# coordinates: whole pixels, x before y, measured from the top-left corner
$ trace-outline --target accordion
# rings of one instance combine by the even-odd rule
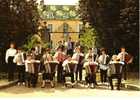
[[[57,69],[57,67],[59,63],[60,62],[54,61],[47,61],[43,67],[43,69],[45,72],[46,73],[55,73]]]
[[[133,57],[129,54],[127,55],[125,55],[125,61],[128,65],[128,63],[132,63],[133,59]]]
[[[57,59],[59,62],[63,62],[65,59],[66,58],[64,54],[62,53],[58,53]]]
[[[107,75],[110,76],[114,74],[118,74],[116,75],[121,74],[123,73],[123,64],[119,63],[112,63],[114,64],[110,64],[107,72]]]
[[[77,67],[77,63],[70,62],[72,63],[68,63],[68,66],[70,70],[70,72],[76,72]]]
[[[95,74],[96,70],[97,65],[93,64],[89,64],[90,69],[93,74],[94,72]]]

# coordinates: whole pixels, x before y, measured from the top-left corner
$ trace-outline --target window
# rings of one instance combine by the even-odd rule
[[[69,27],[67,23],[64,23],[63,26],[63,30],[64,34],[67,34],[68,33],[68,29]]]
[[[81,32],[83,28],[83,24],[79,24],[79,32]]]
[[[53,28],[52,24],[48,24],[48,26],[47,27],[50,33],[52,32]]]

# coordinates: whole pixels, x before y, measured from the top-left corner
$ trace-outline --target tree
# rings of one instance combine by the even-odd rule
[[[19,44],[19,46],[25,43],[28,36],[37,32],[38,23],[39,15],[38,13],[36,0],[0,0],[0,34],[1,32],[0,38],[0,42],[3,47],[11,41],[15,41],[18,46]]]
[[[97,37],[97,42],[101,44],[101,46],[105,47],[109,49],[114,49],[122,47],[120,46],[124,46],[127,48],[128,52],[132,54],[135,58],[136,63],[138,64],[138,50],[139,50],[138,46],[139,42],[138,43],[139,38],[138,29],[139,26],[138,21],[139,20],[138,15],[138,7],[139,1],[137,0],[80,0],[79,3],[79,11],[81,19],[84,23],[88,23],[97,30],[97,34],[98,38]],[[137,45],[134,45],[135,44]]]
[[[5,61],[4,59],[5,55],[5,51],[11,41],[16,43],[17,46],[22,46],[27,40],[30,35],[31,38],[31,35],[37,33],[37,29],[38,25],[39,15],[38,13],[36,0],[0,0],[0,61],[1,59],[0,66],[2,63],[3,65]]]
[[[96,42],[96,33],[95,29],[88,27],[90,28],[85,28],[85,30],[84,34],[81,34],[80,39],[80,41],[87,51],[88,48],[92,48],[95,44]]]

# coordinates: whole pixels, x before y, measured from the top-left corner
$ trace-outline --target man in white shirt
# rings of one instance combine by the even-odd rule
[[[14,74],[16,66],[15,65],[13,62],[14,56],[16,55],[17,51],[15,48],[15,44],[13,43],[11,43],[10,46],[9,50],[8,48],[6,52],[5,60],[8,65],[8,81],[13,81],[14,79]]]
[[[81,52],[79,47],[78,46],[75,50],[75,52],[72,57],[72,59],[78,62],[76,73],[76,80],[77,82],[78,75],[79,73],[79,80],[82,81],[82,74],[83,64],[84,58],[84,54],[82,53]]]
[[[100,78],[101,76],[101,81],[102,83],[107,82],[107,72],[109,60],[109,55],[107,55],[106,50],[107,49],[103,48],[101,50],[101,54],[98,59],[100,70],[100,76],[101,74]]]
[[[121,52],[118,54],[117,59],[117,60],[121,61],[125,63],[124,66],[124,80],[128,79],[127,78],[127,63],[125,61],[126,54],[127,56],[128,54],[125,49],[125,47],[121,47]]]

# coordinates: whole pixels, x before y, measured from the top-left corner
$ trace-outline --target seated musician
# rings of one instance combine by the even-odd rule
[[[43,66],[44,64],[43,68],[42,73],[43,71],[43,78],[42,76],[43,80],[41,88],[44,88],[45,86],[45,84],[46,80],[50,80],[51,84],[51,87],[54,87],[54,85],[52,81],[53,81],[53,75],[51,73],[51,68],[49,64],[50,61],[53,61],[53,59],[50,53],[49,54],[49,49],[47,49],[43,55]]]
[[[37,79],[37,75],[36,77],[35,70],[36,70],[34,66],[34,63],[40,63],[40,61],[39,60],[35,60],[32,56],[33,55],[28,54],[27,57],[27,59],[25,61],[25,66],[26,78],[26,82],[29,88],[32,84],[32,87],[36,87],[37,81],[36,82]]]
[[[75,49],[75,53],[73,54],[72,59],[78,62],[76,73],[76,82],[78,78],[78,73],[79,75],[79,80],[82,81],[82,71],[83,67],[84,55],[81,51],[79,47],[76,47]]]
[[[92,56],[89,56],[87,60],[88,61],[84,63],[84,67],[86,71],[86,75],[85,79],[88,87],[91,86],[89,87],[94,88],[97,83],[96,82],[96,70],[98,63],[93,61]]]
[[[64,70],[63,75],[63,82],[64,84],[66,82],[65,78],[66,76],[70,76],[71,78],[71,83],[74,83],[74,72],[76,72],[76,68],[75,70],[76,67],[74,66],[76,66],[78,62],[73,60],[72,59],[70,55],[68,55],[67,59],[64,61],[62,65]],[[73,66],[71,67],[74,67],[75,71],[72,72],[72,71],[69,65],[71,63],[76,64]]]
[[[109,63],[109,68],[107,73],[108,75],[109,81],[111,86],[111,90],[113,90],[113,85],[112,80],[113,78],[117,78],[118,82],[117,89],[120,90],[120,86],[121,82],[122,74],[124,62],[120,61],[117,60],[117,55],[113,55],[112,58],[112,59]]]
[[[53,59],[56,61],[60,62],[59,63],[57,70],[57,80],[60,84],[63,80],[62,79],[62,73],[63,69],[62,64],[65,59],[66,55],[65,54],[62,50],[63,49],[59,47],[57,50],[57,52],[55,54]]]

